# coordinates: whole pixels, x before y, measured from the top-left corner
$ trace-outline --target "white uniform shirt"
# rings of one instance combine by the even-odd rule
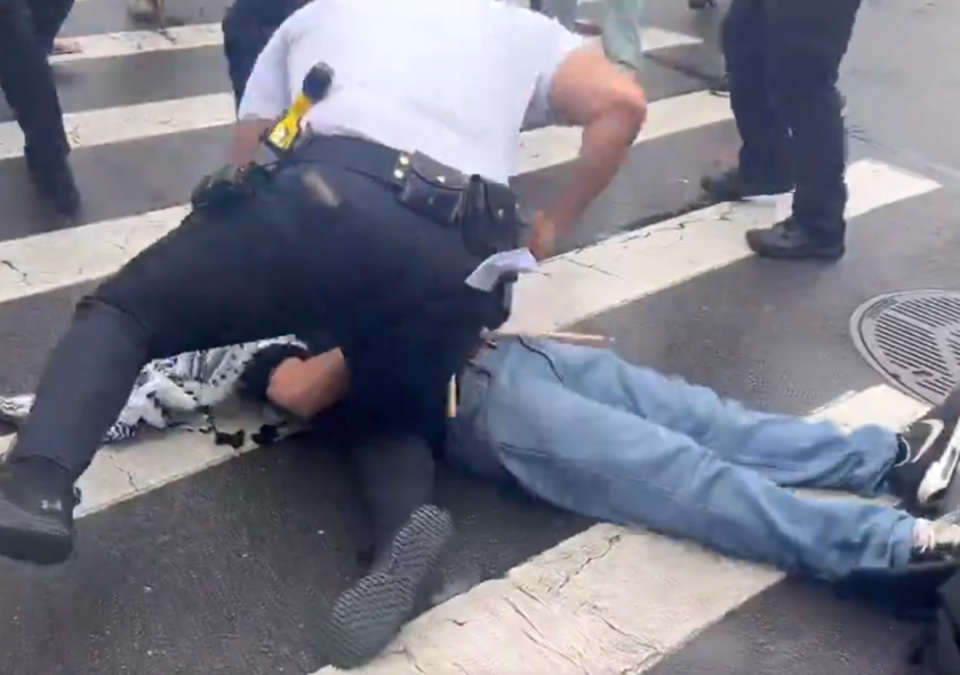
[[[517,172],[520,125],[550,122],[548,94],[557,67],[583,42],[554,21],[536,13],[493,0],[314,0],[292,15],[276,32],[256,62],[239,109],[239,116],[271,119],[281,116],[300,90],[305,73],[320,61],[330,65],[335,73],[330,93],[304,120],[314,133],[365,137],[401,151],[419,151],[466,174],[477,174],[502,183]]]

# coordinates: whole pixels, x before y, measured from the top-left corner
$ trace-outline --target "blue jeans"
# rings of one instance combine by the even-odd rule
[[[477,357],[467,368],[461,386],[461,404],[450,445],[452,459],[485,476],[509,474],[529,492],[564,509],[625,526],[645,526],[665,534],[694,540],[725,554],[777,566],[785,571],[834,580],[858,569],[900,567],[909,561],[916,521],[903,511],[858,500],[804,498],[784,487],[837,489],[865,496],[879,494],[897,453],[897,436],[880,426],[865,426],[847,435],[832,423],[751,411],[706,389],[625,362],[609,351],[529,339],[510,339]]]
[[[602,43],[604,51],[610,61],[632,72],[639,72],[642,60],[642,47],[639,33],[644,0],[607,0],[602,26]],[[575,29],[578,0],[543,0],[542,13],[556,20],[569,30]]]

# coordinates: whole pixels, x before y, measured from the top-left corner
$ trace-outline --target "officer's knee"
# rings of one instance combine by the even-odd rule
[[[137,344],[148,346],[150,341],[150,335],[141,322],[132,314],[104,300],[95,293],[81,299],[77,305],[75,312],[75,321],[93,320],[104,324],[111,325],[128,339]]]
[[[815,49],[805,49],[796,46],[782,49],[769,60],[769,79],[772,102],[778,109],[800,108],[813,104],[820,106],[840,99],[836,84],[838,76],[838,69],[829,58],[826,58]]]
[[[137,310],[136,303],[131,295],[130,290],[119,275],[104,281],[95,291],[81,299],[77,306],[77,314],[87,314],[91,313],[109,315],[113,321],[120,325],[136,339],[150,342],[150,332],[148,324]]]

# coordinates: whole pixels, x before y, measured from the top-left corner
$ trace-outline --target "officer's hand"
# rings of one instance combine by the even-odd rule
[[[543,212],[538,212],[534,218],[534,227],[532,237],[529,246],[531,252],[537,260],[541,261],[552,256],[555,252],[557,225],[554,219]]]

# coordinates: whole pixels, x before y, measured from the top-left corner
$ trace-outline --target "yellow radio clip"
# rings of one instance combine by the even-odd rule
[[[321,63],[311,68],[304,79],[301,91],[297,96],[293,104],[278,123],[265,135],[263,142],[270,150],[278,156],[284,156],[293,148],[301,134],[303,119],[310,109],[324,98],[328,93],[333,80],[334,72],[327,64]]]

